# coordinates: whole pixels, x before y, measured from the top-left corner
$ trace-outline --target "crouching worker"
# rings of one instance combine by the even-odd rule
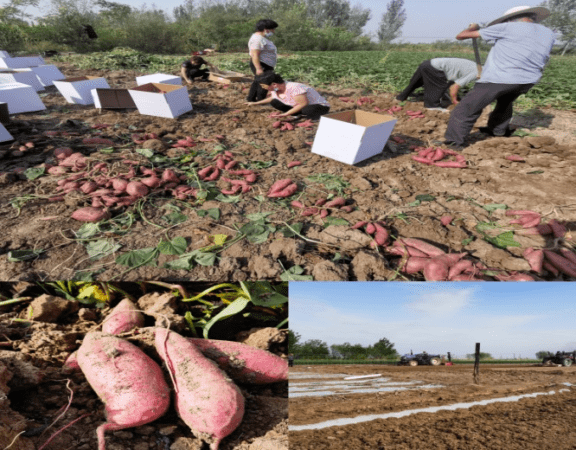
[[[182,63],[181,70],[181,75],[184,80],[189,84],[193,82],[195,78],[200,78],[205,81],[208,79],[210,72],[209,70],[205,68],[204,69],[200,68],[204,65],[214,72],[218,72],[218,69],[210,63],[206,61],[200,56],[192,56],[190,59]]]
[[[416,89],[420,87],[424,87],[424,105],[427,109],[436,110],[443,110],[442,100],[446,100],[448,104],[452,103],[457,105],[458,101],[457,96],[459,89],[475,80],[479,77],[478,69],[476,63],[467,59],[455,58],[435,58],[421,63],[411,79],[405,90],[398,94],[396,99],[400,101],[405,101],[410,94]]]
[[[326,99],[311,87],[300,83],[285,81],[280,75],[273,72],[268,72],[255,77],[260,86],[272,94],[268,97],[258,102],[247,102],[246,105],[260,105],[269,104],[280,112],[272,114],[272,117],[305,116],[315,121],[329,112],[330,107]]]

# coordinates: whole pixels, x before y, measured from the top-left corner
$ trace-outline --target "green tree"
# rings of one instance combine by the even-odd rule
[[[298,344],[301,338],[301,335],[289,329],[288,332],[288,352],[294,354],[298,352],[300,346]]]
[[[480,352],[479,354],[481,360],[490,359],[492,359],[492,355],[489,353]],[[475,359],[475,354],[468,354],[465,356],[469,359]]]
[[[29,6],[36,7],[38,6],[39,0],[11,0],[4,6],[0,7],[0,24],[19,24],[26,23],[25,20],[31,17],[30,15],[25,12],[25,8]]]
[[[406,19],[406,12],[404,8],[404,0],[392,0],[387,6],[387,11],[383,14],[378,31],[378,38],[380,42],[388,44],[393,40],[401,36],[401,29]]]
[[[372,356],[379,358],[394,358],[398,356],[398,352],[394,348],[394,344],[390,342],[387,338],[382,338],[376,343],[371,347],[371,352]]]
[[[317,339],[313,339],[307,341],[300,345],[298,356],[303,359],[324,359],[329,357],[330,353],[327,344],[323,341]]]
[[[551,11],[551,15],[541,23],[561,34],[560,38],[564,45],[562,55],[564,55],[569,48],[573,47],[576,42],[576,0],[548,0],[540,5],[546,7]]]
[[[540,351],[536,353],[536,358],[539,359],[543,359],[543,358],[548,356],[551,352],[545,351]]]

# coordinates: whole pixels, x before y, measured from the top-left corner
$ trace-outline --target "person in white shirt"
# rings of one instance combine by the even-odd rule
[[[264,19],[257,22],[255,32],[251,37],[248,44],[250,59],[250,69],[255,76],[261,75],[265,72],[270,72],[274,70],[277,60],[277,50],[275,45],[270,39],[273,35],[278,25],[275,21],[268,19]],[[255,102],[264,99],[268,93],[265,90],[261,89],[258,83],[254,81],[251,86],[247,98],[247,102]]]
[[[305,116],[315,121],[329,112],[330,106],[326,99],[319,94],[316,90],[311,87],[301,83],[286,81],[279,74],[272,72],[268,72],[255,78],[263,89],[271,93],[270,96],[257,102],[247,102],[247,105],[260,105],[269,104],[280,112],[272,114],[273,117]]]

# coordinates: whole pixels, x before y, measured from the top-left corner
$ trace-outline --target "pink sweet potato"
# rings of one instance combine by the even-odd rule
[[[91,332],[86,335],[78,351],[78,363],[88,382],[106,406],[106,414],[107,422],[97,427],[98,450],[105,450],[104,432],[140,426],[156,420],[166,412],[170,403],[170,391],[165,381],[160,367],[139,348],[123,339],[97,332]]]
[[[238,387],[211,360],[207,359],[193,343],[176,333],[160,328],[155,328],[155,344],[157,351],[171,373],[176,391],[175,407],[178,414],[196,436],[203,439],[206,435],[211,438],[210,450],[217,450],[222,439],[234,431],[242,420],[244,412],[244,399]]]
[[[399,241],[406,245],[417,249],[423,252],[432,257],[446,254],[445,252],[437,247],[415,238],[403,238]]]
[[[326,203],[324,206],[329,208],[332,207],[332,208],[336,207],[340,207],[345,205],[345,199],[342,197],[336,197],[336,198]]]
[[[102,327],[102,331],[107,334],[118,334],[129,331],[137,327],[142,327],[144,324],[144,317],[141,312],[138,311],[136,305],[128,299],[123,299],[110,313],[105,320]]]
[[[77,372],[81,371],[80,367],[78,363],[77,356],[78,353],[79,352],[75,351],[69,355],[65,361],[62,369],[64,373],[70,373]]]
[[[288,366],[287,361],[269,352],[237,342],[217,340],[191,338],[190,340],[204,355],[217,363],[219,367],[223,370],[234,380],[240,383],[255,384],[264,384],[285,381],[288,379]]]
[[[523,253],[524,258],[528,261],[532,270],[538,273],[541,273],[543,269],[544,256],[544,252],[541,250],[536,250],[529,246]]]
[[[297,190],[297,186],[294,182],[283,189],[274,191],[269,193],[268,196],[270,198],[285,198],[290,196],[294,194]]]
[[[449,266],[445,258],[441,256],[430,259],[429,261],[425,266],[423,271],[426,281],[444,281],[448,278],[449,272]]]
[[[71,216],[73,219],[84,222],[98,222],[101,220],[106,219],[110,217],[110,212],[102,208],[88,207],[77,209]]]
[[[351,227],[351,229],[358,229],[368,224],[368,222],[366,221],[360,221]]]
[[[555,219],[551,219],[548,224],[550,227],[553,233],[555,238],[563,238],[566,232],[566,230],[565,226],[561,224],[557,221]]]
[[[126,189],[126,193],[129,195],[139,197],[143,197],[147,195],[149,191],[148,187],[144,184],[142,182],[136,181],[132,181],[127,184]]]
[[[554,252],[550,250],[544,250],[544,254],[549,263],[561,272],[571,277],[576,277],[576,264],[569,259]]]
[[[293,161],[289,163],[288,162],[287,167],[290,168],[296,167],[299,166],[303,164],[299,161]]]
[[[425,266],[429,263],[430,259],[429,258],[413,257],[409,257],[402,269],[402,272],[409,274],[414,274],[424,270]]]
[[[448,215],[443,215],[440,220],[442,225],[445,226],[449,225],[452,222],[453,218],[452,216]]]
[[[269,190],[269,194],[271,194],[275,192],[280,191],[284,189],[293,183],[294,182],[290,179],[282,179],[277,181],[271,186]]]

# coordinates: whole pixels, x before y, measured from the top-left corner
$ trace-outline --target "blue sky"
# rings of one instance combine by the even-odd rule
[[[576,350],[576,283],[418,283],[372,282],[290,282],[290,300],[289,305],[290,329],[300,334],[302,341],[319,338],[330,345],[346,343],[369,345],[386,336],[401,354],[424,351],[444,354],[449,351],[454,355],[463,356],[474,351],[475,342],[480,342],[482,351],[491,353],[493,357],[535,357],[536,351]]]
[[[405,0],[404,5],[407,17],[400,41],[412,43],[419,42],[432,42],[436,40],[452,39],[472,22],[487,23],[501,16],[507,10],[513,7],[523,5],[537,6],[537,3],[519,2],[515,0],[486,0],[482,1],[460,0]],[[376,33],[379,23],[389,1],[361,0],[357,1],[351,0],[351,4],[371,9],[371,19],[365,28],[365,33]],[[184,3],[183,0],[165,0],[155,2],[157,7],[171,14],[174,8]],[[150,1],[146,2],[139,0],[114,0],[120,3],[139,8],[146,3],[150,7],[154,2]],[[49,0],[40,0],[40,12],[28,8],[28,12],[41,15],[47,12],[50,5]]]

